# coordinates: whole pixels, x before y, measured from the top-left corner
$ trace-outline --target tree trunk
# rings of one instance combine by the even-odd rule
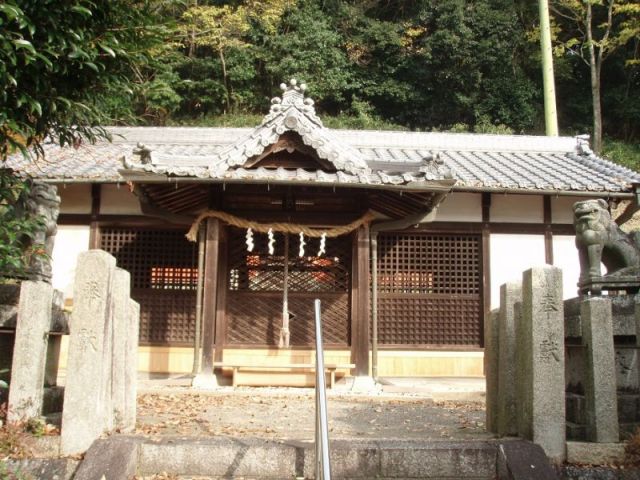
[[[602,120],[601,97],[601,69],[602,57],[601,53],[596,57],[595,47],[593,42],[592,19],[593,18],[592,5],[587,3],[587,23],[586,27],[588,40],[589,62],[590,70],[593,113],[593,137],[592,148],[596,154],[600,154],[602,150]]]
[[[229,84],[225,58],[224,56],[224,52],[221,47],[219,50],[219,57],[220,57],[223,76],[223,81],[225,89],[226,97],[226,101],[227,113],[231,113],[231,96]]]

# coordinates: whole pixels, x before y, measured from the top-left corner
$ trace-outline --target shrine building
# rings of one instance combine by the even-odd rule
[[[72,309],[75,260],[81,251],[100,247],[116,257],[118,266],[131,272],[132,296],[141,306],[139,371],[170,374],[192,373],[195,347],[202,352],[202,362],[283,363],[311,363],[314,338],[313,299],[321,299],[326,362],[355,364],[339,375],[370,376],[483,376],[483,317],[499,304],[499,286],[532,266],[547,263],[563,268],[565,298],[576,296],[579,265],[574,240],[572,203],[589,198],[602,198],[612,203],[636,199],[639,174],[593,155],[585,138],[378,131],[333,130],[325,128],[303,86],[293,81],[283,87],[282,97],[273,99],[270,110],[257,128],[109,127],[113,141],[71,148],[45,145],[46,158],[33,164],[14,156],[7,165],[57,186],[62,201],[53,256],[53,281]],[[255,378],[256,384],[295,384],[295,371]]]

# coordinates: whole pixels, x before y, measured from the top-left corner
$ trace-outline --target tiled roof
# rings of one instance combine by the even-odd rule
[[[167,177],[190,177],[207,181],[314,183],[335,185],[388,186],[423,189],[452,188],[456,190],[533,191],[623,193],[631,191],[632,183],[640,182],[640,174],[595,156],[584,138],[375,131],[329,130],[322,126],[313,109],[313,103],[303,97],[303,89],[294,84],[286,86],[282,99],[273,99],[271,110],[256,129],[161,127],[115,127],[109,129],[114,141],[81,146],[76,149],[45,145],[46,159],[33,164],[16,155],[8,160],[8,165],[33,176],[60,182],[71,181],[119,182],[129,180],[166,181]],[[247,160],[261,153],[286,131],[293,131],[324,160],[335,166],[335,173],[320,170],[245,168]],[[150,158],[140,157],[141,146]]]

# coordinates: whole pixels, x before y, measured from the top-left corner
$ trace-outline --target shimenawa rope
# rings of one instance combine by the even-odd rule
[[[194,222],[186,235],[187,240],[195,242],[197,238],[197,233],[201,222],[207,218],[216,218],[234,226],[245,229],[250,228],[254,231],[264,233],[268,233],[269,229],[275,231],[296,234],[302,233],[308,237],[320,238],[324,233],[326,237],[336,237],[353,231],[363,225],[371,222],[374,218],[374,214],[370,211],[366,212],[362,217],[346,225],[325,229],[312,228],[301,224],[279,223],[265,224],[241,218],[222,211],[209,210],[200,214]]]

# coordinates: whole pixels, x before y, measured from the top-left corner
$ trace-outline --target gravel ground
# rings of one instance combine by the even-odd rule
[[[138,396],[138,416],[137,433],[153,436],[172,435],[198,436],[221,435],[236,437],[251,437],[284,440],[301,440],[312,441],[314,437],[315,398],[313,389],[281,388],[223,388],[210,392],[199,392],[186,388],[175,387],[161,391],[142,393]],[[358,394],[341,392],[327,392],[330,439],[392,439],[479,440],[492,438],[485,430],[484,402],[475,400],[435,400],[426,395],[403,393]]]

